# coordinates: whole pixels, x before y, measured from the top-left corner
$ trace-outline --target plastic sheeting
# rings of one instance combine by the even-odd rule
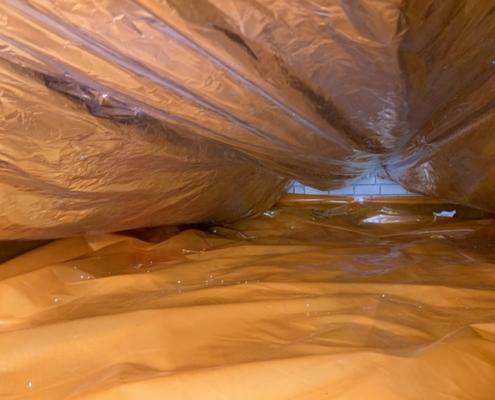
[[[0,61],[0,107],[3,115],[0,121],[0,239],[32,239],[65,237],[90,232],[107,232],[155,225],[206,222],[223,222],[241,218],[262,211],[271,206],[285,189],[287,181],[234,151],[199,138],[190,138],[164,128],[160,123],[149,118],[143,118],[132,123],[118,122],[92,116],[79,103],[47,88],[40,76],[20,70],[4,61]]]
[[[322,204],[319,199],[291,197],[264,215],[209,232],[194,231],[152,230],[139,233],[149,241],[118,235],[85,236],[53,242],[0,265],[0,397],[7,399],[274,399],[492,399],[495,389],[495,283],[494,220],[477,212],[457,208],[455,218],[443,218],[439,215],[452,215],[452,208],[426,201],[420,204],[346,203]]]
[[[409,29],[401,48],[404,74],[408,90],[408,130],[411,136],[385,163],[387,171],[391,177],[411,190],[491,211],[495,210],[494,196],[495,171],[494,167],[495,87],[495,1],[409,1],[405,10],[409,23]]]
[[[200,1],[124,0],[5,0],[0,5],[0,154],[2,181],[0,188],[0,239],[63,237],[81,233],[122,230],[151,225],[232,220],[270,207],[282,191],[284,176],[320,187],[337,187],[363,173],[379,172],[403,184],[408,189],[494,211],[493,125],[495,30],[493,0],[362,0],[354,2],[331,0],[204,0]],[[75,104],[75,98],[86,105],[86,110]]]
[[[0,5],[0,57],[49,76],[48,86],[81,98],[95,115],[131,120],[146,115],[156,118],[175,131],[213,140],[257,159],[266,167],[286,176],[320,187],[334,187],[365,172],[385,170],[390,176],[410,189],[457,202],[493,210],[492,129],[493,125],[495,30],[493,0],[371,0],[349,1],[327,0],[217,0],[188,1],[163,0],[5,0]]]

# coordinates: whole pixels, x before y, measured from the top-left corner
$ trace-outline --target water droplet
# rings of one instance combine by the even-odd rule
[[[56,299],[55,297],[53,301],[56,303],[60,302],[59,301],[59,298],[56,297]]]
[[[28,381],[27,383],[27,387],[30,389],[32,389],[33,385],[32,381]]]
[[[387,295],[383,294],[382,293],[381,297],[385,297]]]
[[[177,284],[181,284],[181,280],[177,280]]]
[[[436,239],[443,240],[447,239],[447,237],[443,235],[439,235],[435,234],[436,235],[431,235],[430,238],[432,239]]]

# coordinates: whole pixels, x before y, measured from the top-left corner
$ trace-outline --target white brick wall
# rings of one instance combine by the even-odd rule
[[[362,196],[366,197],[381,196],[391,196],[418,195],[408,191],[396,183],[373,176],[362,178],[354,182],[343,188],[327,191],[321,191],[294,181],[289,189],[289,193],[308,194],[330,195],[345,196]]]

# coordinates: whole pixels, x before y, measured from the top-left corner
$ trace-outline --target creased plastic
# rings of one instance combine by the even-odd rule
[[[177,132],[215,141],[255,159],[274,172],[320,187],[336,187],[361,174],[382,171],[412,190],[494,211],[492,154],[494,83],[495,25],[493,21],[494,0],[371,0],[349,1],[325,0],[204,0],[200,1],[154,0],[6,0],[0,3],[0,57],[47,76],[48,87],[79,97],[93,114],[131,121],[147,115]]]
[[[448,400],[455,399],[492,400],[495,380],[495,286],[494,219],[479,212],[455,207],[455,218],[442,217],[454,208],[433,202],[357,203],[320,201],[307,195],[303,200],[292,197],[260,217],[213,229],[210,233],[194,230],[177,231],[157,229],[139,233],[149,241],[121,235],[95,235],[56,241],[0,265],[0,397],[6,399],[280,399],[373,399]]]
[[[408,129],[411,136],[384,164],[389,176],[411,190],[491,211],[495,211],[495,145],[493,133],[495,129],[495,1],[409,1],[405,10],[408,20],[409,30],[401,47],[402,62],[408,90]]]
[[[41,239],[74,236],[81,233],[118,231],[146,226],[183,224],[205,222],[227,222],[254,214],[271,206],[285,189],[286,180],[260,166],[235,151],[199,138],[193,139],[165,128],[157,121],[144,117],[129,123],[94,117],[79,102],[47,88],[40,77],[0,61],[0,105],[2,112],[0,123],[0,239]]]

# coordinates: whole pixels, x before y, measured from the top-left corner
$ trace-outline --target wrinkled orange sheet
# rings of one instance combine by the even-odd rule
[[[346,203],[291,197],[260,217],[208,232],[190,229],[173,235],[173,230],[146,232],[148,242],[122,235],[89,236],[53,242],[0,265],[0,399],[318,399],[493,399],[495,395],[495,286],[494,219],[460,208],[454,218],[440,218],[432,213],[446,208],[430,201],[420,204]]]

